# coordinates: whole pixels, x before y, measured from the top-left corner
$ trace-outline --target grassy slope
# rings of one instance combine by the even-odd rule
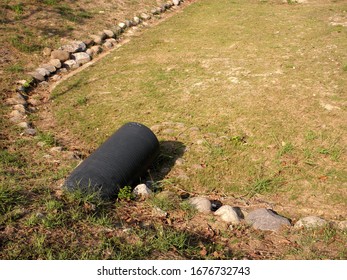
[[[53,108],[59,123],[51,132],[42,132],[35,140],[28,138],[13,138],[6,140],[7,146],[1,153],[1,213],[0,238],[1,258],[47,259],[156,258],[250,258],[254,259],[299,258],[346,258],[346,233],[329,226],[316,230],[297,232],[289,230],[280,235],[270,235],[241,226],[232,231],[227,230],[211,217],[207,221],[194,213],[187,205],[155,198],[147,202],[125,202],[105,205],[92,198],[87,198],[61,193],[59,184],[77,162],[68,157],[68,152],[48,155],[49,147],[59,142],[66,143],[67,149],[77,149],[83,154],[88,153],[125,121],[139,121],[153,127],[160,139],[185,146],[184,164],[173,167],[165,178],[160,170],[154,170],[154,178],[163,179],[163,188],[175,190],[179,188],[198,193],[208,193],[234,205],[255,207],[265,200],[278,211],[295,219],[309,213],[317,214],[330,219],[346,219],[345,138],[344,134],[346,73],[343,69],[346,62],[346,30],[341,27],[328,25],[330,15],[341,14],[347,7],[340,2],[311,5],[283,5],[276,1],[200,1],[174,17],[136,38],[93,66],[59,86],[53,93]],[[154,218],[151,212],[153,204],[163,207],[170,212],[170,219]],[[330,111],[324,109],[321,104],[331,104],[341,108]],[[46,120],[37,115],[32,120],[40,127]],[[175,149],[166,151],[170,157],[179,152]],[[45,147],[35,147],[38,141],[47,143]],[[240,200],[233,197],[247,195]],[[214,233],[207,229],[212,226]]]
[[[166,128],[174,125],[173,135],[167,136],[164,129],[157,131],[161,140],[178,140],[190,148],[184,156],[185,165],[175,168],[167,177],[176,181],[180,173],[188,174],[189,180],[177,183],[189,191],[202,192],[214,190],[220,194],[234,192],[241,194],[266,193],[266,198],[281,204],[283,200],[292,207],[306,208],[323,209],[336,208],[335,214],[345,214],[346,201],[345,144],[345,89],[347,85],[346,72],[342,70],[346,59],[346,30],[338,27],[329,26],[328,17],[345,9],[345,5],[285,5],[249,1],[245,3],[220,1],[216,3],[202,1],[116,51],[104,60],[60,86],[53,94],[57,119],[62,127],[69,125],[73,135],[79,135],[79,141],[95,147],[125,121],[140,121],[150,126],[159,125]],[[329,111],[323,108],[321,104],[331,104],[340,108]],[[198,171],[191,167],[195,164],[202,164],[206,167]],[[192,133],[190,127],[199,127],[200,133]],[[84,97],[88,101],[80,106],[77,101]],[[205,140],[201,146],[196,144],[199,139]]]

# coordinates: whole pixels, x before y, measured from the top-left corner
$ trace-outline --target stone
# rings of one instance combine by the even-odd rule
[[[57,69],[61,68],[62,66],[62,64],[60,60],[58,59],[51,59],[49,62],[49,64],[53,66]]]
[[[83,52],[87,49],[87,47],[85,43],[81,41],[75,41],[70,44],[66,45],[65,45],[59,48],[60,49],[66,51],[70,53]]]
[[[104,30],[103,32],[105,33],[108,38],[114,38],[115,36],[114,32],[111,30]]]
[[[24,114],[26,111],[25,106],[21,104],[17,104],[13,106],[13,109],[18,111]]]
[[[347,230],[347,221],[341,221],[337,223],[337,227],[341,230]]]
[[[269,209],[262,208],[250,212],[245,219],[247,223],[253,226],[253,228],[263,230],[278,231],[283,226],[289,226],[291,225],[290,220],[277,214],[277,213]]]
[[[21,112],[17,110],[14,110],[10,112],[9,116],[15,118],[23,118],[25,115],[25,111],[23,112]]]
[[[124,23],[126,26],[128,28],[132,26],[132,21],[128,20],[125,20]]]
[[[28,122],[19,122],[21,123],[17,123],[17,126],[21,128],[28,129],[30,127]]]
[[[43,76],[46,77],[50,75],[50,72],[46,69],[41,67],[39,68],[38,68],[34,71],[37,72]]]
[[[116,45],[117,41],[113,38],[109,38],[111,39],[106,39],[105,44],[104,42],[103,47],[110,49],[111,48],[115,45]]]
[[[65,68],[60,68],[62,69],[58,69],[57,73],[59,74],[64,73],[68,72],[67,71],[67,69]]]
[[[140,184],[138,185],[134,188],[133,193],[136,196],[148,196],[153,192],[145,185],[147,184]]]
[[[210,200],[204,197],[193,197],[189,199],[189,203],[196,208],[199,212],[204,213],[210,213],[211,211],[211,204]]]
[[[151,19],[151,16],[149,14],[145,13],[141,13],[140,16],[141,19],[143,20],[147,20]]]
[[[215,215],[220,217],[221,219],[222,220],[228,223],[234,224],[238,224],[240,222],[241,218],[239,215],[240,211],[237,211],[236,208],[233,207],[228,205],[224,205],[219,208],[219,209],[215,211]]]
[[[100,45],[102,44],[104,39],[103,38],[102,36],[98,35],[90,35],[90,36],[93,40],[95,44]]]
[[[70,53],[64,50],[53,50],[51,54],[51,58],[53,59],[57,59],[61,61],[59,62],[64,62],[68,60],[69,60],[70,56]]]
[[[6,99],[6,104],[9,105],[24,105],[24,107],[27,103],[27,102],[23,96],[22,94],[18,93],[14,93],[11,98]]]
[[[166,4],[165,2],[165,7],[166,9],[170,9],[171,8],[173,4],[171,2],[167,2]]]
[[[91,59],[91,57],[85,52],[79,52],[72,54],[72,55],[78,65],[82,65],[90,61]]]
[[[37,132],[36,129],[31,128],[27,128],[24,132],[26,135],[35,136]]]
[[[47,64],[43,64],[39,67],[42,68],[43,68],[47,70],[51,74],[55,72],[56,72],[56,67],[48,63]],[[57,62],[58,60],[60,64],[60,62],[58,59]]]
[[[78,63],[77,65],[76,61],[71,59],[72,60],[68,60],[64,62],[63,66],[68,69],[73,69],[78,68]]]
[[[123,30],[122,28],[117,25],[113,27],[112,30],[114,33],[116,37],[118,37],[122,34]]]
[[[140,24],[141,21],[139,17],[135,16],[133,19],[134,24],[136,25]]]
[[[98,45],[97,46],[93,46],[90,48],[93,52],[94,54],[98,54],[102,52],[102,48]]]
[[[298,229],[299,228],[310,228],[321,227],[327,224],[327,221],[319,217],[315,216],[309,216],[300,219],[295,223],[294,228]]]
[[[123,30],[127,28],[125,27],[127,27],[125,23],[122,22],[117,25]]]
[[[160,7],[162,13],[164,13],[166,10],[166,5],[164,4],[163,3]]]
[[[94,43],[93,39],[89,38],[85,39],[83,42],[86,46],[87,48],[92,46]]]
[[[62,77],[60,75],[56,74],[57,75],[53,75],[51,78],[52,81],[57,81],[61,79]]]
[[[29,75],[36,81],[40,82],[45,81],[45,77],[41,74],[39,72],[33,71],[35,72],[30,72]]]
[[[46,55],[46,57],[51,55],[52,51],[52,49],[47,47],[46,46],[43,50],[43,52],[42,52],[45,57]]]
[[[183,165],[185,161],[183,160],[185,159],[179,158],[177,160],[176,158],[175,164],[178,165]]]
[[[179,6],[181,1],[179,0],[172,0],[172,2],[175,6]]]
[[[156,15],[160,14],[159,13],[156,8],[152,8],[154,9],[151,9],[151,14]]]
[[[113,46],[112,42],[107,42],[107,41],[102,45],[104,48],[111,49]]]

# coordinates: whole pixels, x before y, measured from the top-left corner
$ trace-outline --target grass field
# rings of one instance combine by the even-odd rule
[[[121,201],[106,204],[92,198],[62,193],[59,185],[79,161],[67,157],[67,151],[77,151],[84,158],[125,122],[136,121],[151,127],[163,144],[162,161],[157,162],[148,177],[159,182],[164,190],[181,191],[208,196],[232,205],[251,209],[262,206],[270,207],[295,221],[303,216],[318,215],[329,220],[347,220],[346,130],[347,46],[346,14],[347,6],[344,1],[312,0],[305,4],[288,4],[281,1],[202,0],[194,3],[174,16],[143,32],[93,65],[57,86],[51,94],[50,107],[52,124],[35,139],[20,139],[13,142],[14,149],[1,151],[5,180],[1,192],[3,224],[1,248],[2,258],[133,258],[272,259],[346,259],[347,234],[331,225],[320,229],[299,231],[288,230],[279,234],[269,234],[253,230],[245,225],[230,231],[212,217],[201,217],[180,200],[171,206],[166,198],[154,197],[147,201]],[[20,149],[33,141],[47,144],[36,150],[33,162],[23,156]],[[171,218],[152,218],[152,205],[166,206]],[[47,157],[47,150],[54,145],[63,145],[65,152]],[[38,127],[45,127],[46,118],[39,114],[31,116]],[[176,158],[182,158],[179,165],[173,163]]]

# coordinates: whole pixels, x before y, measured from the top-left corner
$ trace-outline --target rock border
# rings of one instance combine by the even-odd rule
[[[50,81],[56,82],[60,80],[63,74],[77,69],[96,58],[97,55],[104,53],[113,49],[122,41],[124,33],[134,27],[142,25],[143,27],[149,25],[145,22],[153,19],[160,18],[161,14],[178,8],[185,0],[171,0],[159,5],[148,11],[136,13],[134,17],[117,23],[110,28],[102,30],[96,34],[90,34],[88,39],[81,41],[77,40],[53,50],[49,48],[45,48],[42,53],[45,56],[51,58],[47,62],[40,65],[35,70],[28,73],[31,78],[27,80],[20,80],[15,82],[16,90],[11,96],[5,100],[5,104],[12,107],[12,111],[8,115],[10,122],[24,130],[24,134],[32,136],[36,135],[36,130],[28,120],[28,116],[37,110],[33,107],[37,105],[37,101],[28,94],[40,85],[47,86]]]

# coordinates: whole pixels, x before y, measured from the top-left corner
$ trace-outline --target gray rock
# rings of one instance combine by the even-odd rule
[[[139,17],[135,16],[133,19],[134,24],[136,25],[140,24],[141,21]]]
[[[113,27],[112,30],[114,33],[116,37],[118,37],[122,34],[123,30],[122,28],[117,25]]]
[[[125,23],[122,22],[117,25],[123,30],[127,29],[125,28],[127,27]]]
[[[47,70],[51,74],[55,72],[56,72],[56,67],[49,63],[45,64],[43,64],[39,67],[42,68],[43,68]],[[58,60],[55,61],[59,61],[60,64],[60,61]]]
[[[15,118],[24,118],[25,114],[25,110],[24,112],[16,110],[14,110],[10,112],[9,116]]]
[[[128,27],[129,28],[130,27],[134,24],[131,23],[133,22],[129,20],[125,20],[124,22],[127,28]]]
[[[151,14],[155,15],[159,15],[157,14],[161,13],[157,11],[157,8],[152,8],[151,10]]]
[[[196,208],[199,212],[204,213],[210,213],[211,211],[211,203],[209,199],[202,197],[193,197],[189,199],[189,203]]]
[[[92,38],[95,44],[100,45],[102,44],[104,39],[103,36],[97,35],[90,35],[90,38]]]
[[[36,129],[31,128],[27,128],[24,132],[26,135],[35,136],[37,132]]]
[[[228,205],[224,205],[214,212],[215,215],[218,216],[224,221],[228,223],[234,224],[238,224],[242,218],[239,216],[240,210],[238,212],[237,208],[232,207]]]
[[[53,50],[51,54],[51,58],[53,59],[57,59],[61,61],[62,62],[64,62],[70,58],[70,53],[64,50]]]
[[[68,69],[74,69],[78,68],[78,65],[75,60],[71,59],[72,60],[68,60],[63,63],[63,66]]]
[[[247,215],[246,220],[247,223],[252,225],[255,229],[266,230],[277,231],[283,226],[289,226],[291,225],[290,220],[286,218],[279,215],[273,211],[268,209],[262,208],[263,209],[259,209],[252,211]]]
[[[50,75],[50,72],[46,69],[41,67],[39,68],[38,68],[34,71],[37,72],[43,76],[46,77]]]
[[[179,0],[172,0],[172,2],[175,6],[179,6],[181,1]]]
[[[151,16],[149,14],[145,13],[141,13],[140,16],[141,19],[143,20],[147,20],[151,19]]]
[[[58,69],[57,72],[59,74],[68,72],[69,71],[65,68],[60,68],[62,69]]]
[[[45,77],[41,74],[35,71],[33,72],[28,73],[35,81],[40,82],[45,81]]]
[[[70,53],[80,52],[84,52],[87,48],[85,43],[81,41],[75,41],[70,44],[66,45],[65,45],[59,48],[60,49],[66,51]]]
[[[21,123],[17,123],[17,126],[21,128],[28,129],[30,126],[28,122],[19,122]]]
[[[93,46],[90,48],[93,52],[94,54],[98,54],[102,52],[102,48],[98,45],[97,46]]]
[[[341,230],[347,230],[347,221],[341,221],[337,223],[337,227]]]
[[[183,165],[185,161],[184,160],[183,158],[178,158],[177,160],[176,158],[175,164],[178,165]]]
[[[106,41],[102,46],[107,49],[111,49],[113,47],[113,43],[108,41]]]
[[[133,194],[138,197],[139,196],[148,196],[153,192],[144,184],[140,184],[136,186],[133,191]]]
[[[23,106],[27,105],[27,101],[25,99],[22,94],[18,93],[14,93],[11,98],[6,99],[6,104],[9,105],[25,105]]]
[[[105,33],[108,38],[114,38],[115,36],[114,32],[111,30],[104,30],[103,32]]]
[[[72,55],[78,65],[82,65],[90,61],[91,59],[91,57],[85,52],[79,52],[72,54]]]
[[[87,39],[86,39],[82,42],[85,44],[87,48],[92,46],[94,43],[93,39],[89,38]]]
[[[315,216],[307,216],[309,217],[305,217],[297,221],[294,226],[296,229],[305,227],[306,228],[312,228],[325,226],[327,223],[328,222],[319,217]]]
[[[62,66],[62,64],[60,60],[58,59],[51,59],[49,62],[49,64],[53,66],[57,69],[61,68]]]
[[[164,4],[166,9],[170,9],[171,8],[173,4],[170,2],[168,2]]]
[[[26,110],[24,105],[20,104],[17,104],[13,106],[13,110],[14,109],[24,114],[26,113]]]
[[[166,6],[167,5],[163,4],[160,6],[161,12],[162,13],[164,13],[166,10]]]

